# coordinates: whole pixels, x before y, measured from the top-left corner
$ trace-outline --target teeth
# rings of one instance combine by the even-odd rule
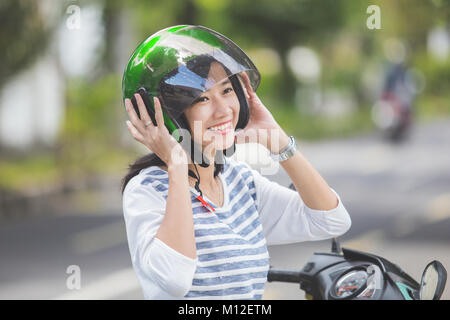
[[[213,127],[209,128],[209,130],[218,131],[224,130],[225,129],[231,127],[231,123],[229,122],[223,125]]]

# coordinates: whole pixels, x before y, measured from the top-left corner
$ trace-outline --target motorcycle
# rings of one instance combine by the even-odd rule
[[[300,271],[284,270],[276,269],[271,266],[268,273],[268,282],[277,282],[298,283],[305,294],[305,298],[309,300],[439,300],[444,290],[447,277],[446,269],[439,261],[435,260],[429,263],[423,272],[420,284],[395,264],[382,257],[372,254],[347,248],[341,249],[338,238],[332,238],[332,244],[331,253],[315,253]],[[296,190],[292,183],[290,188]]]
[[[395,142],[401,141],[407,134],[412,124],[412,111],[410,106],[401,102],[399,98],[394,94],[390,92],[385,92],[380,99],[372,108],[372,118],[377,127],[380,129],[388,140]]]
[[[376,103],[372,106],[371,115],[375,124],[381,131],[387,139],[393,142],[400,142],[407,136],[411,128],[413,120],[413,105],[417,94],[423,90],[424,78],[420,71],[413,68],[408,69],[402,63],[391,65],[386,75],[384,86],[381,96]]]
[[[436,260],[429,263],[424,270],[420,284],[407,274],[398,266],[379,256],[347,248],[342,248],[342,255],[337,251],[330,253],[315,253],[301,271],[279,270],[271,267],[268,274],[268,282],[279,281],[279,282],[298,283],[301,289],[305,291],[305,298],[309,300],[439,300],[445,287],[447,275],[446,270],[440,262]]]

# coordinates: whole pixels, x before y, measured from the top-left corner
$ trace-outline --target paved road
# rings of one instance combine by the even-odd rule
[[[313,165],[339,194],[352,218],[352,229],[341,238],[342,245],[380,255],[399,265],[414,278],[419,279],[426,264],[433,259],[439,259],[450,272],[450,118],[418,126],[408,141],[400,145],[393,145],[383,142],[375,133],[354,138],[316,143],[298,142],[301,150]],[[115,190],[107,189],[98,193],[106,206],[92,209],[92,205],[70,213],[12,221],[2,221],[0,228],[0,299],[142,299],[142,293],[131,266],[119,198]],[[283,268],[300,268],[315,251],[330,251],[329,241],[318,241],[270,247],[271,265]],[[267,283],[264,299],[303,299],[304,295],[295,284]],[[81,290],[68,290],[66,281],[72,279],[66,268],[72,265],[79,266],[81,274]],[[269,177],[285,186],[290,183],[287,176],[281,169],[278,174]],[[450,300],[450,283],[442,297]],[[238,148],[238,155],[255,155]]]

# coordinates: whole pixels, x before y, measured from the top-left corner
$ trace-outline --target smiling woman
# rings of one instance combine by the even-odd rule
[[[338,196],[293,147],[293,138],[286,135],[255,93],[260,81],[260,74],[246,54],[230,40],[210,29],[199,26],[177,26],[162,30],[151,36],[140,45],[130,59],[123,78],[123,91],[126,109],[129,115],[128,128],[134,138],[154,152],[138,160],[131,167],[123,182],[123,208],[132,263],[147,299],[262,299],[269,265],[268,245],[330,238],[344,233],[350,227],[350,219]],[[279,140],[271,139],[264,144],[273,154],[282,151],[283,166],[293,180],[298,192],[272,182],[245,163],[228,158],[234,151],[239,134],[248,129],[275,130]],[[199,150],[202,157],[197,157],[193,150]],[[315,210],[306,204],[314,204]]]
[[[205,148],[212,142],[210,158],[214,155],[217,149],[221,150],[230,148],[233,144],[234,140],[234,128],[236,127],[239,116],[239,100],[227,75],[226,70],[217,62],[212,62],[208,77],[208,81],[217,83],[198,97],[185,112],[189,127],[193,129],[192,135],[195,142]],[[221,81],[219,79],[226,79]]]

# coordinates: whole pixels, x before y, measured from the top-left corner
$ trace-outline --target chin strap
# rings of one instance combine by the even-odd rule
[[[197,175],[191,170],[188,171],[189,176],[190,176],[196,179],[195,188],[200,194],[200,195],[196,197],[202,204],[203,206],[211,212],[214,212],[215,210],[212,206],[203,199],[203,195],[201,189],[199,188],[200,178],[196,164],[194,163],[195,170],[197,171]]]
[[[194,166],[197,172],[197,175],[191,170],[188,171],[189,176],[194,177],[192,178],[196,179],[195,185],[195,189],[199,192],[201,197],[202,197],[202,192],[200,188],[199,187],[200,180],[200,176],[198,172],[196,164],[194,162]]]

